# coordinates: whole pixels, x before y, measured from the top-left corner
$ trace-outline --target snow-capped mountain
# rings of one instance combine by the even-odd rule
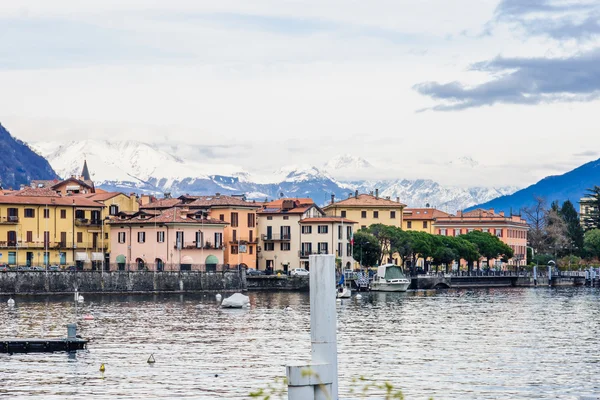
[[[370,172],[375,168],[365,159],[347,154],[334,157],[320,168],[309,165],[291,165],[282,167],[271,174],[255,175],[237,166],[226,164],[204,164],[189,160],[185,160],[151,144],[133,141],[83,140],[66,144],[45,142],[31,145],[35,150],[46,158],[57,173],[63,177],[80,174],[84,158],[86,159],[93,179],[97,186],[110,190],[146,192],[158,194],[169,192],[173,195],[187,194],[244,193],[251,199],[263,200],[281,197],[312,197],[319,205],[329,202],[332,193],[337,199],[346,198],[351,191],[370,192],[378,189],[381,196],[396,199],[412,207],[422,207],[427,204],[451,212],[491,200],[499,196],[513,193],[517,188],[512,187],[496,188],[461,188],[441,185],[431,180],[415,179],[343,181],[341,177],[354,171]]]

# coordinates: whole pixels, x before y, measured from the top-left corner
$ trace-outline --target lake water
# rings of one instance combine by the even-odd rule
[[[438,399],[573,399],[600,393],[600,290],[591,288],[539,288],[426,291],[402,293],[364,293],[362,300],[348,299],[338,306],[338,337],[340,392],[341,398],[357,398],[349,393],[352,379],[360,376],[392,383],[403,391],[407,400],[433,398]],[[143,398],[246,399],[251,391],[264,387],[285,375],[285,364],[290,361],[308,361],[310,357],[309,298],[307,293],[250,293],[250,310],[222,310],[211,295],[100,296],[86,295],[86,303],[79,309],[79,334],[92,338],[88,350],[70,356],[65,353],[0,355],[0,397],[58,399],[136,399]],[[66,337],[66,324],[73,320],[75,311],[72,296],[66,297],[18,297],[16,309],[8,310],[5,296],[0,305],[0,337]],[[94,321],[82,321],[81,314],[94,314]],[[157,363],[148,365],[147,358],[153,353]],[[381,398],[380,393],[371,392],[371,398]],[[102,362],[106,367],[104,374],[98,370]],[[282,310],[289,305],[293,311]]]

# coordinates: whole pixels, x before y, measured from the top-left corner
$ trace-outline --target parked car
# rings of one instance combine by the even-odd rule
[[[61,270],[59,266],[57,265],[51,265],[53,266],[49,266],[48,269],[50,271],[59,271]]]
[[[265,275],[265,272],[253,268],[249,268],[246,270],[246,274],[249,276]]]
[[[29,270],[34,271],[45,271],[45,267],[41,266],[33,266],[29,268],[31,269]]]
[[[6,264],[1,264],[0,267],[0,272],[6,272],[10,270],[9,266]]]
[[[21,266],[17,266],[17,271],[30,271],[30,267],[26,265],[19,265]]]
[[[309,275],[309,271],[303,268],[294,268],[296,269],[292,269],[290,273],[291,276],[305,276]]]

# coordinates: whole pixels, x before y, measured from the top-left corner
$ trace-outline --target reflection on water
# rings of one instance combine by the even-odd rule
[[[389,381],[404,391],[408,399],[423,399],[433,396],[437,399],[571,399],[600,392],[599,364],[600,332],[600,298],[598,289],[581,288],[496,289],[428,291],[401,293],[366,293],[361,300],[348,299],[338,306],[338,345],[341,396],[348,398],[351,378],[360,376]],[[211,295],[86,296],[86,303],[77,309],[79,334],[93,339],[88,349],[71,356],[63,353],[0,355],[0,397],[7,393],[10,398],[87,399],[114,397],[124,399],[150,398],[243,399],[254,389],[265,386],[285,374],[285,364],[290,361],[308,361],[310,357],[309,298],[306,293],[250,293],[251,308],[247,310],[222,310]],[[15,309],[6,308],[6,298],[0,299],[0,337],[66,337],[66,324],[74,320],[75,308],[72,296],[46,298],[18,297]],[[157,361],[154,365],[146,363],[151,352]],[[83,314],[92,314],[96,319],[84,322]],[[104,374],[98,370],[102,362],[106,367]]]

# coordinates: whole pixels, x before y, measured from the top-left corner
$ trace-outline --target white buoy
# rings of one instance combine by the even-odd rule
[[[77,301],[79,302],[77,303],[82,303],[84,302],[84,298],[83,295],[79,295]]]
[[[341,304],[342,300],[340,298],[336,298],[336,302],[337,304]]]
[[[222,298],[221,294],[216,294],[216,300],[220,302],[222,299]]]
[[[15,301],[11,296],[7,302],[8,307],[12,307],[11,308],[15,306]]]
[[[292,311],[292,308],[289,306],[288,306],[283,310],[288,311]]]
[[[358,300],[362,299],[362,295],[360,294],[356,294],[356,299],[360,299]]]

